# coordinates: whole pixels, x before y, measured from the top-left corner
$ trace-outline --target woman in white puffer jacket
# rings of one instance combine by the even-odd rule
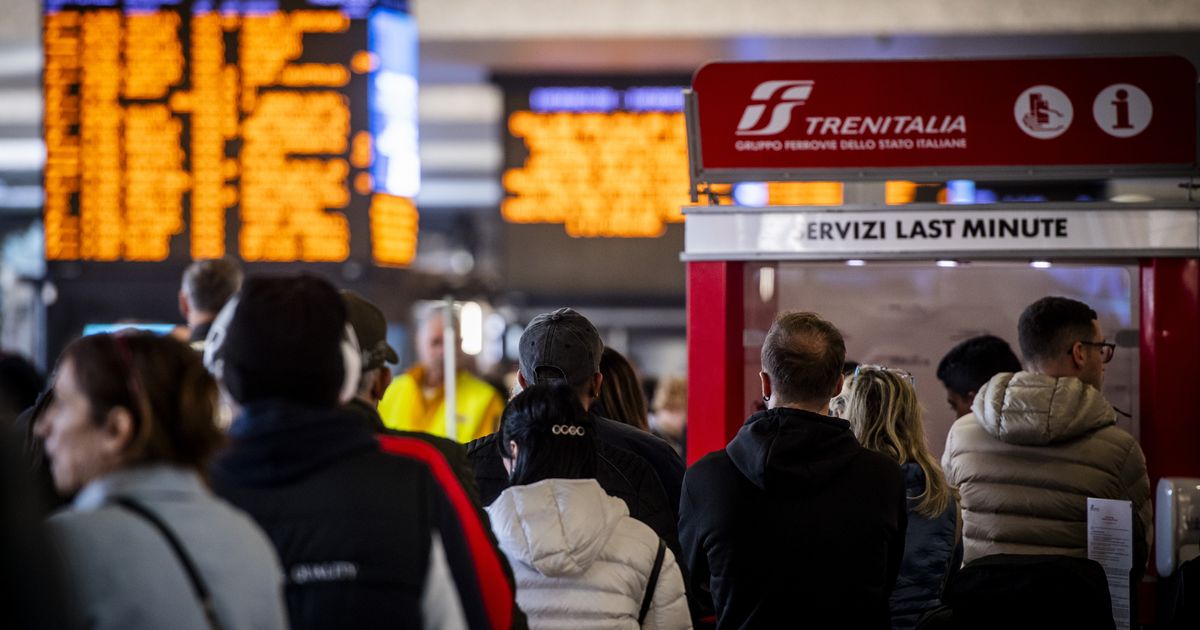
[[[591,421],[571,389],[536,384],[512,399],[504,412],[501,432],[508,451],[505,461],[512,483],[487,509],[494,532],[513,569],[517,585],[517,600],[533,629],[568,628],[572,630],[630,628],[691,628],[681,573],[674,557],[651,528],[630,517],[625,503],[607,495],[594,479],[597,457]]]

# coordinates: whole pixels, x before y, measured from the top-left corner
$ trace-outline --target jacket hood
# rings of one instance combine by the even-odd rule
[[[1111,405],[1098,390],[1074,377],[1056,377],[1028,372],[996,374],[978,393],[972,405],[972,411],[979,425],[992,436],[1006,443],[1022,445],[1042,445],[1071,440],[1106,426],[1115,424],[1115,413]]]
[[[500,546],[509,559],[520,562],[549,577],[573,576],[586,572],[598,558],[606,546],[618,521],[629,515],[625,502],[607,495],[595,480],[548,479],[532,484],[507,488],[487,509]]]
[[[218,455],[213,464],[213,471],[250,485],[273,485],[287,483],[321,468],[354,452],[379,449],[378,442],[358,412],[339,407],[316,407],[278,399],[264,399],[245,406],[230,428],[231,445]]]
[[[726,447],[726,451],[732,462],[744,476],[757,486],[769,491],[774,488],[805,489],[819,487],[842,472],[863,450],[851,431],[849,423],[843,420],[810,412],[785,408],[777,408],[752,415]]]

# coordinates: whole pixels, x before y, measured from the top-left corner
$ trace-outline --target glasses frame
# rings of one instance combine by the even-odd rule
[[[1116,343],[1104,341],[1095,342],[1093,341],[1078,341],[1077,343],[1087,346],[1099,347],[1100,349],[1102,362],[1106,364],[1110,363],[1115,355],[1115,351],[1117,347]],[[1073,349],[1067,353],[1072,354]]]
[[[855,382],[863,369],[870,370],[889,372],[901,377],[908,381],[910,385],[915,389],[915,376],[909,372],[903,369],[874,364],[861,364],[855,368],[851,381],[851,385]]]

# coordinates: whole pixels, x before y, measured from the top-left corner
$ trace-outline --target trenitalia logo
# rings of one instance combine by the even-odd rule
[[[737,128],[736,135],[745,135],[752,136],[777,134],[786,129],[791,121],[791,111],[806,102],[814,88],[814,80],[773,80],[758,84],[752,94],[752,103],[745,110]],[[756,129],[768,107],[772,104],[770,117],[766,126]]]

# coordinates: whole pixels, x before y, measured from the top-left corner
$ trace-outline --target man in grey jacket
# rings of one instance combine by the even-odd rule
[[[1101,393],[1105,365],[1113,356],[1115,345],[1106,341],[1095,311],[1077,300],[1047,296],[1028,306],[1019,319],[1019,342],[1027,371],[997,374],[984,385],[974,399],[971,412],[952,425],[942,463],[949,483],[959,488],[963,513],[964,561],[995,554],[1054,554],[1087,557],[1087,501],[1089,497],[1131,501],[1134,519],[1134,580],[1140,578],[1152,538],[1152,506],[1144,456],[1134,437],[1116,426],[1115,411]]]

